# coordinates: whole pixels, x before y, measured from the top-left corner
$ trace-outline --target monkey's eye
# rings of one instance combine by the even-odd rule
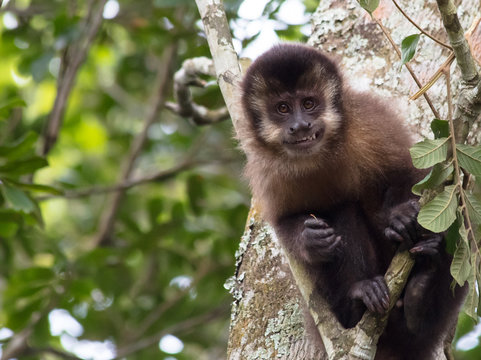
[[[289,112],[289,105],[283,102],[277,105],[277,111],[282,114],[285,114]]]
[[[308,110],[309,110],[313,108],[315,104],[313,100],[311,99],[305,99],[303,102],[303,107]]]

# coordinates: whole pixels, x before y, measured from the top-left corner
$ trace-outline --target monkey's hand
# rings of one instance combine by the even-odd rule
[[[341,236],[336,235],[333,228],[331,227],[322,219],[308,218],[304,223],[304,228],[302,231],[300,238],[300,248],[301,256],[309,263],[314,265],[324,262],[329,262],[333,261],[341,255]]]
[[[388,310],[389,304],[389,291],[383,277],[381,276],[377,276],[372,279],[362,280],[354,283],[349,291],[348,296],[352,299],[358,299],[363,302],[369,311],[383,314]]]
[[[431,257],[435,259],[438,259],[440,255],[440,252],[442,248],[443,234],[439,234],[426,231],[426,233],[423,233],[421,237],[421,241],[418,242],[409,250],[412,255],[418,256],[418,255]]]
[[[389,224],[384,231],[386,237],[391,240],[403,243],[409,248],[418,241],[420,234],[420,227],[417,221],[417,216],[419,212],[419,202],[413,199],[403,203],[391,209],[388,220]]]

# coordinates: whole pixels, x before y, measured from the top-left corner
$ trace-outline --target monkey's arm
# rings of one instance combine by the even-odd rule
[[[367,308],[372,312],[385,313],[389,303],[389,293],[384,280],[380,273],[376,274],[371,271],[373,264],[367,264],[363,261],[369,262],[369,256],[361,246],[367,239],[366,229],[359,221],[351,206],[342,207],[340,213],[334,212],[336,216],[332,219],[334,227],[344,230],[343,235],[338,232],[324,219],[310,215],[298,215],[284,218],[277,222],[276,231],[286,250],[304,264],[315,281],[317,290],[327,299],[332,309],[344,327],[352,327],[358,322]]]

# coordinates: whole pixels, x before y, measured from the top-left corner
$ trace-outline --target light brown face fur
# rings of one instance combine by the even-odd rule
[[[276,79],[259,76],[254,77],[252,92],[246,95],[250,104],[251,109],[256,115],[256,132],[261,142],[275,150],[295,158],[318,154],[325,148],[327,140],[332,138],[334,134],[338,133],[342,120],[340,109],[335,107],[335,98],[339,93],[339,82],[326,75],[326,69],[318,66],[305,73],[298,79],[296,88],[286,90],[284,85]],[[309,120],[320,135],[310,146],[294,146],[288,143],[293,141],[289,132],[289,127],[277,114],[276,105],[282,101],[293,105],[302,98],[310,98],[315,99],[318,106],[315,117],[310,116]],[[313,134],[305,134],[308,136]]]

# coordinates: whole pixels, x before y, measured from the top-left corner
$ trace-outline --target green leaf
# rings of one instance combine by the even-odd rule
[[[412,191],[414,194],[421,195],[422,191],[426,189],[432,189],[444,183],[452,173],[454,169],[452,163],[439,163],[434,166],[426,177],[412,187]]]
[[[24,100],[20,98],[16,97],[11,99],[10,99],[7,101],[0,104],[0,110],[10,109],[14,107],[26,107],[26,104]]]
[[[4,181],[8,183],[13,185],[18,188],[26,191],[37,192],[46,193],[54,195],[63,195],[63,191],[47,185],[35,184],[19,182],[9,179],[4,179]]]
[[[372,12],[374,12],[378,6],[379,4],[379,0],[359,0],[359,3],[361,7],[365,9],[368,13],[372,15]]]
[[[15,97],[15,98],[10,99],[0,104],[0,120],[2,120],[6,119],[9,115],[12,108],[19,107],[26,107],[26,105],[25,101],[20,98]]]
[[[6,184],[1,185],[2,192],[5,198],[12,206],[16,210],[21,211],[25,213],[32,213],[35,209],[35,205],[31,199],[29,198],[27,194],[18,188],[12,187]]]
[[[415,34],[405,37],[401,44],[401,53],[402,51],[401,60],[402,64],[404,64],[411,60],[415,53],[416,49],[420,36],[419,34]]]
[[[457,156],[461,167],[470,173],[477,176],[481,176],[481,147],[479,146],[474,147],[474,146],[465,145],[461,144],[456,145],[457,152]]]
[[[439,194],[432,200],[422,207],[418,215],[418,221],[420,225],[427,229],[437,233],[447,230],[452,223],[456,220],[456,211],[458,203],[456,192],[456,185],[446,186],[443,192]]]
[[[11,160],[18,158],[25,154],[29,152],[33,152],[36,148],[34,146],[38,138],[37,134],[33,132],[29,132],[21,138],[13,143],[8,145],[0,146],[0,156]]]
[[[437,139],[445,137],[449,137],[450,133],[449,127],[449,123],[447,120],[435,119],[431,122],[431,130],[432,130],[435,137]]]
[[[411,146],[410,152],[414,166],[421,169],[430,167],[445,160],[446,160],[448,149],[448,142],[449,138],[440,138],[442,139],[431,140],[427,139],[421,142],[417,143],[412,147]]]
[[[10,162],[0,167],[0,173],[11,175],[18,175],[31,174],[40,168],[44,167],[48,165],[47,161],[43,158],[36,156],[23,160],[19,160],[14,162]]]
[[[13,237],[17,232],[19,227],[19,223],[11,222],[0,220],[0,236],[6,238]]]
[[[466,192],[465,195],[466,200],[467,204],[467,209],[469,213],[469,217],[473,223],[480,225],[481,223],[481,203],[477,198],[477,197],[472,194]]]
[[[463,223],[463,218],[462,213],[458,210],[457,218],[455,222],[451,225],[445,233],[446,246],[446,250],[450,255],[454,255],[454,253],[456,250],[460,237],[459,231],[460,227]]]
[[[470,255],[466,230],[463,224],[460,225],[459,232],[461,238],[455,251],[453,259],[451,265],[450,270],[453,277],[460,286],[463,286],[465,282],[469,277],[471,272]]]
[[[467,279],[468,280],[469,288],[464,305],[464,310],[466,314],[472,318],[477,321],[478,319],[476,311],[476,307],[478,306],[479,300],[479,296],[476,290],[476,274],[477,270],[475,267],[471,267],[470,272]],[[477,254],[472,252],[471,257],[472,257],[471,261],[475,264]]]

